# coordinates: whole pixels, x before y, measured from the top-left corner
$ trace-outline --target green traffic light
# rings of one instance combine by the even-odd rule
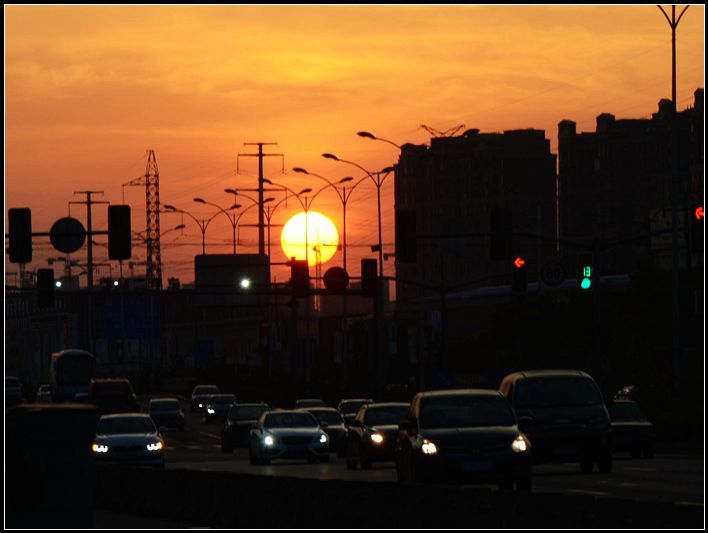
[[[590,289],[592,283],[591,279],[587,278],[583,278],[581,282],[581,289],[585,290]]]

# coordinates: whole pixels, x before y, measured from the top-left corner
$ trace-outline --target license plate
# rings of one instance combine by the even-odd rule
[[[486,461],[467,461],[462,464],[462,472],[486,472],[491,470],[492,466],[490,462]]]

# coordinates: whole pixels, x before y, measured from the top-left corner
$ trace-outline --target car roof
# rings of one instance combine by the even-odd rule
[[[500,396],[499,390],[491,389],[467,388],[469,389],[450,389],[427,391],[419,393],[420,396],[424,398],[429,397],[438,397],[461,396]]]
[[[312,414],[306,409],[280,409],[276,411],[270,411],[267,413],[263,413],[266,414],[294,414],[292,413],[300,414],[304,413],[308,414]]]
[[[514,380],[530,378],[551,377],[569,377],[573,376],[577,377],[580,376],[592,379],[590,375],[583,371],[572,369],[545,369],[543,370],[528,370],[515,372],[506,376],[502,381],[509,380]]]
[[[218,386],[214,384],[200,384],[195,386],[193,390],[195,390],[199,388],[217,388],[218,390]]]
[[[270,407],[268,403],[263,402],[259,402],[261,403],[239,403],[232,406],[233,408],[248,407]]]
[[[312,411],[320,412],[330,412],[339,414],[339,411],[337,409],[330,407],[326,407],[322,406],[318,407],[316,406],[312,406],[314,407],[310,407],[300,408],[296,410],[299,411],[314,412]]]
[[[113,414],[108,414],[100,416],[100,420],[106,419],[121,418],[147,418],[152,419],[147,413],[115,413]]]
[[[380,403],[370,403],[364,406],[366,409],[378,408],[391,407],[409,407],[411,403],[405,402],[382,402]]]
[[[150,399],[150,403],[157,402],[178,402],[179,404],[179,400],[177,398],[169,397],[162,397],[158,398],[154,398]]]

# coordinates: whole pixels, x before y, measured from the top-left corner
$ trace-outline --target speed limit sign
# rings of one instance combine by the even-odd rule
[[[541,272],[541,278],[544,284],[552,287],[560,285],[565,280],[565,271],[561,263],[557,261],[550,261],[543,265]]]

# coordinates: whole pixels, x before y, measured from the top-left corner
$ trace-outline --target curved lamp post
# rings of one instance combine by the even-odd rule
[[[195,202],[207,205],[210,205],[217,208],[224,213],[232,226],[233,234],[233,254],[236,255],[236,214],[229,215],[228,211],[215,204],[198,197],[193,199]],[[242,205],[235,203],[228,210],[232,210],[240,208]]]

